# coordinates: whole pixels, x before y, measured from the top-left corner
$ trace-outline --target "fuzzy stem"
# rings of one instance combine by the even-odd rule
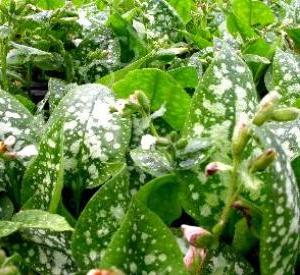
[[[230,212],[232,205],[237,198],[239,193],[238,188],[238,177],[239,173],[238,173],[240,161],[239,162],[238,158],[234,158],[233,161],[233,167],[231,179],[228,189],[228,193],[224,208],[223,209],[220,220],[213,228],[213,232],[218,239],[221,235],[228,221],[230,214]]]
[[[2,88],[6,91],[10,90],[9,89],[9,83],[7,75],[7,60],[8,46],[7,39],[5,39],[1,41],[0,46],[1,62],[1,66],[2,84]]]

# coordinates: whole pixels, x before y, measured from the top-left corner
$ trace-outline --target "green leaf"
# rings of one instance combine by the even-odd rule
[[[256,25],[261,25],[263,26],[268,25],[274,22],[275,21],[275,17],[270,7],[269,7],[264,3],[260,1],[246,0],[233,0],[232,3],[232,9],[235,15],[239,18],[246,24],[251,26]]]
[[[72,254],[79,266],[86,269],[95,267],[95,263],[99,263],[103,256],[112,236],[119,227],[127,210],[130,199],[129,193],[128,176],[127,168],[124,164],[122,168],[110,181],[100,188],[90,200],[82,212],[77,222],[75,230],[72,239]]]
[[[101,263],[101,267],[107,268],[114,266],[122,270],[127,274],[139,274],[143,272],[158,274],[187,274],[183,262],[183,256],[177,244],[173,235],[160,219],[152,212],[141,203],[136,200],[134,200],[120,228],[115,234],[107,250]]]
[[[28,266],[31,270],[33,270],[39,274],[53,274],[62,275],[73,274],[78,270],[70,254],[66,250],[64,251],[53,248],[46,245],[40,245],[25,241],[22,241],[21,243],[13,245],[10,249],[14,252],[16,252],[21,256],[23,260]]]
[[[198,73],[195,67],[189,66],[184,66],[186,67],[181,67],[170,70],[167,72],[179,83],[180,83],[183,88],[196,88],[196,87],[198,84]]]
[[[12,234],[18,230],[19,230],[20,226],[20,224],[14,222],[6,221],[0,221],[0,238],[3,238],[8,236]]]
[[[181,214],[180,195],[180,185],[176,178],[176,176],[172,175],[167,175],[165,176],[159,177],[152,180],[142,187],[136,195],[136,199],[140,201],[152,211],[158,215],[168,226],[175,220],[179,218]]]
[[[74,188],[79,188],[84,186],[93,187],[98,186],[111,177],[115,171],[115,167],[119,168],[119,163],[123,162],[131,134],[131,122],[128,118],[122,117],[122,114],[115,112],[111,112],[111,107],[113,107],[116,101],[111,91],[107,87],[97,84],[87,84],[75,88],[64,97],[53,113],[50,119],[49,125],[57,122],[55,121],[64,119],[64,166],[66,175],[65,179],[66,183],[72,182]]]
[[[191,16],[192,9],[194,4],[192,0],[180,1],[182,0],[167,0],[170,4],[177,12],[185,24],[186,23],[190,21],[192,17]]]
[[[281,104],[288,106],[297,106],[297,103],[300,98],[300,76],[299,78],[300,70],[300,57],[294,53],[288,52],[284,52],[278,49],[276,52],[272,65],[272,75],[269,74],[269,81],[271,81],[270,87],[278,91],[282,95]],[[300,155],[300,134],[299,130],[300,122],[299,118],[294,121],[282,123],[270,123],[270,127],[274,134],[278,136],[286,153],[291,160],[295,159],[296,157]]]
[[[15,150],[19,149],[31,144],[36,144],[38,137],[39,131],[35,122],[33,115],[29,112],[27,108],[25,107],[17,100],[12,96],[6,92],[0,89],[0,140],[3,140],[7,137],[11,135],[15,136],[17,140],[16,143],[12,149]]]
[[[140,168],[147,173],[148,173],[154,176],[160,176],[166,174],[171,171],[173,170],[171,162],[163,152],[156,150],[145,150],[137,148],[138,149],[131,150],[130,155],[134,162],[134,164]]]
[[[216,175],[212,177],[206,178],[203,173],[196,173],[189,171],[181,171],[177,173],[177,180],[181,183],[181,187],[180,196],[182,206],[187,213],[196,221],[198,225],[207,229],[211,229],[215,224],[218,220],[224,204],[226,192],[226,188],[225,184],[226,180],[230,180],[228,176],[224,175],[220,178]]]
[[[13,96],[2,90],[0,90],[0,141],[3,141],[10,136],[14,136],[17,142],[9,148],[10,152],[18,152],[28,146],[36,146],[41,131],[38,127],[38,123],[30,112],[17,100]],[[11,199],[15,199],[19,204],[20,188],[20,183],[24,170],[24,166],[29,158],[27,157],[23,159],[5,161],[0,156],[0,187],[8,191],[11,195]]]
[[[250,251],[253,247],[255,245],[256,239],[253,235],[249,227],[249,223],[246,218],[241,218],[235,225],[235,230],[233,239],[232,244],[235,250],[244,255]]]
[[[282,147],[290,160],[293,160],[300,156],[300,119],[296,119],[296,120],[288,122],[275,123],[269,123],[270,130],[274,133],[280,141]]]
[[[285,52],[277,48],[272,65],[272,73],[273,85],[276,90],[283,96],[282,103],[289,105],[294,105],[299,97],[300,99],[300,57],[292,52]]]
[[[208,140],[217,150],[223,152],[214,158],[214,160],[227,160],[226,155],[231,151],[231,141],[232,129],[235,124],[236,119],[245,113],[251,118],[255,112],[257,101],[256,92],[252,77],[252,73],[244,62],[229,46],[224,44],[221,49],[216,51],[214,60],[206,71],[193,97],[190,112],[183,131],[183,135],[188,138],[193,139]]]
[[[105,76],[99,79],[97,82],[101,84],[105,85],[109,87],[112,87],[114,83],[115,83],[123,78],[130,72],[136,69],[138,69],[142,67],[149,61],[152,59],[154,54],[152,53],[150,53],[145,56],[131,63],[125,67],[121,69],[114,72],[112,72]]]
[[[28,235],[36,241],[39,234],[42,234],[44,231],[49,232],[49,231],[54,232],[60,232],[71,231],[73,230],[69,225],[64,218],[58,215],[49,213],[41,210],[24,210],[26,211],[21,211],[13,216],[12,221],[0,221],[1,225],[0,236],[2,238],[7,236],[13,233],[18,230],[20,230],[24,233]]]
[[[144,25],[143,29],[144,29],[143,33],[140,33],[141,36],[145,36],[149,44],[153,44],[157,48],[160,46],[166,47],[179,39],[180,35],[179,30],[183,29],[183,22],[174,8],[165,0],[151,0],[144,2],[141,18],[137,18],[137,22]]]
[[[25,203],[23,209],[35,208],[36,209],[48,210],[55,213],[59,203],[63,186],[64,169],[63,156],[64,143],[63,128],[63,120],[58,120],[48,128],[41,141],[39,148],[39,154],[29,165],[24,176],[22,192],[22,199]]]
[[[263,212],[263,216],[262,225],[260,233],[260,267],[262,275],[279,273],[286,274],[293,273],[294,266],[297,255],[295,252],[299,246],[299,235],[300,231],[299,224],[300,215],[299,206],[299,193],[294,175],[290,164],[285,153],[282,149],[280,141],[265,126],[263,130],[256,129],[256,133],[259,138],[261,145],[263,149],[273,148],[277,151],[278,155],[277,159],[266,171],[262,173],[261,178],[264,182],[265,188],[264,196],[262,198],[262,203],[261,208]]]
[[[251,40],[257,37],[257,35],[255,32],[248,23],[242,20],[243,17],[236,16],[234,13],[230,13],[227,17],[227,21],[226,21],[229,32],[236,37],[237,36],[240,34],[244,40]]]
[[[65,2],[65,0],[38,0],[37,5],[39,7],[43,9],[54,9],[59,8],[64,6]]]
[[[261,1],[251,1],[251,25],[260,25],[265,26],[274,23],[276,18],[272,10],[268,5]]]
[[[277,47],[280,41],[276,41],[272,44],[267,42],[263,39],[260,37],[248,44],[245,50],[244,49],[244,54],[243,56],[246,62],[251,62],[249,65],[253,73],[254,78],[255,82],[257,82],[266,69],[266,64],[269,64],[271,59],[272,59]],[[261,64],[257,64],[257,62],[261,62]]]
[[[0,220],[8,220],[10,219],[14,212],[14,206],[12,202],[9,198],[5,193],[1,193],[0,196]]]
[[[48,83],[48,96],[49,104],[51,111],[53,111],[63,97],[73,88],[75,88],[76,84],[68,84],[64,81],[56,78],[50,78],[49,82]]]
[[[248,275],[252,274],[252,275],[256,274],[253,269],[251,265],[243,258],[239,256],[236,252],[229,247],[225,246],[220,249],[220,251],[213,251],[212,255],[205,261],[205,265],[204,267],[203,274],[243,274]]]
[[[13,216],[12,221],[18,223],[20,223],[22,228],[35,228],[46,229],[52,231],[60,232],[67,231],[71,231],[73,230],[69,225],[64,218],[58,215],[49,213],[41,210],[24,210],[26,211],[21,211]]]
[[[190,97],[178,83],[173,78],[163,71],[156,69],[141,69],[130,72],[123,80],[116,83],[113,87],[113,89],[118,97],[126,98],[137,90],[142,90],[148,96],[151,101],[151,109],[154,111],[158,110],[164,103],[167,111],[163,117],[174,129],[180,130],[185,120],[190,104]]]

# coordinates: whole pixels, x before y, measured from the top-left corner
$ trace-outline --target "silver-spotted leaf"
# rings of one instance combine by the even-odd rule
[[[33,116],[21,103],[8,93],[0,89],[0,141],[4,141],[10,136],[15,139],[15,143],[8,148],[10,152],[16,152],[20,151],[26,147],[31,145],[36,146],[41,130],[37,128],[38,123]],[[20,190],[20,183],[24,170],[24,166],[29,158],[5,161],[0,156],[0,186],[4,189],[11,189],[11,190],[17,201],[19,201],[19,195],[17,190]]]
[[[64,119],[64,166],[66,173],[66,184],[87,186],[91,187],[100,185],[114,174],[115,170],[111,168],[123,161],[130,138],[131,132],[131,122],[128,118],[124,118],[120,113],[110,111],[116,101],[111,91],[107,87],[97,84],[89,84],[76,87],[65,96],[55,110],[50,120],[50,125],[58,120]]]
[[[255,130],[258,136],[263,149],[272,148],[276,150],[278,154],[276,161],[264,172],[260,176],[264,183],[265,191],[261,208],[263,212],[263,216],[262,225],[260,233],[260,264],[261,274],[265,275],[274,274],[292,274],[297,255],[294,252],[299,248],[299,235],[300,231],[299,222],[300,217],[299,200],[299,192],[293,171],[290,163],[281,145],[280,140],[265,127],[263,130]]]
[[[72,229],[69,225],[64,218],[58,215],[49,213],[45,211],[39,210],[24,210],[26,211],[21,211],[14,215],[12,219],[13,222],[21,223],[22,224],[22,228],[36,228],[47,229],[51,231],[55,231],[59,232],[66,231],[71,231]]]
[[[115,266],[127,274],[140,274],[144,273],[151,274],[187,274],[183,262],[183,256],[178,246],[174,237],[164,223],[160,220],[158,216],[144,206],[143,203],[134,200],[131,205],[129,210],[121,226],[114,236],[107,250],[101,263],[101,267],[110,267]]]
[[[13,214],[14,212],[14,206],[12,202],[8,196],[4,193],[1,193],[0,196],[0,220],[9,220]]]
[[[194,218],[198,225],[207,229],[211,229],[218,220],[221,212],[223,208],[226,194],[226,187],[223,182],[229,181],[229,176],[225,174],[220,179],[220,175],[216,175],[212,177],[206,178],[203,173],[197,173],[190,171],[180,171],[176,173],[177,179],[180,183],[181,192],[180,193],[181,204],[184,209],[190,216]]]
[[[300,96],[300,57],[294,53],[290,52],[285,52],[277,48],[272,65],[272,75],[273,87],[283,96],[282,103],[290,106],[295,104],[295,102]]]
[[[22,242],[14,245],[11,245],[10,250],[20,253],[25,260],[25,263],[29,265],[34,270],[43,274],[67,274],[70,267],[74,268],[74,263],[69,249],[70,245],[71,237],[73,230],[63,217],[40,210],[25,210],[14,215],[11,222],[7,222],[6,229],[15,225],[15,230],[9,233],[13,233],[18,230],[23,240]]]
[[[50,78],[49,82],[48,83],[48,88],[49,106],[51,111],[53,111],[60,101],[70,90],[76,86],[76,84],[68,84],[62,80],[55,78]]]
[[[271,81],[270,87],[276,90],[282,95],[281,104],[287,106],[296,106],[297,100],[300,100],[300,57],[292,52],[285,52],[279,49],[276,52],[272,65],[272,75],[269,71],[269,81]],[[291,160],[295,159],[300,153],[300,119],[298,118],[297,120],[289,122],[281,123],[271,123],[270,127],[274,133],[279,137],[286,152]]]
[[[23,242],[13,245],[10,250],[17,253],[21,256],[25,263],[32,270],[40,274],[46,274],[65,275],[74,274],[78,269],[75,264],[71,256],[67,250],[64,251],[52,248],[46,245],[31,243],[33,242],[21,241]]]
[[[110,180],[101,187],[88,203],[78,219],[72,241],[72,253],[78,265],[87,269],[95,267],[101,260],[110,241],[112,236],[119,227],[126,212],[130,201],[129,190],[129,182],[127,168],[124,164],[122,169]]]
[[[218,156],[224,158],[230,149],[232,129],[236,121],[242,114],[246,114],[251,118],[255,111],[257,100],[256,92],[251,71],[241,58],[228,45],[223,44],[222,48],[216,51],[214,60],[205,73],[192,100],[190,113],[183,131],[185,136],[189,138],[208,139],[217,149],[222,151],[222,156]]]
[[[151,68],[149,69],[145,69],[135,70],[127,74],[125,78],[116,83],[113,87],[113,89],[117,96],[122,98],[126,98],[137,90],[142,90],[151,101],[151,110],[156,111],[163,105],[165,105],[166,111],[163,117],[167,123],[177,130],[181,129],[183,125],[190,106],[190,98],[180,84],[167,73],[160,70]]]
[[[135,28],[141,37],[145,36],[149,43],[153,43],[156,48],[161,46],[165,47],[177,41],[180,36],[178,31],[183,28],[184,25],[176,10],[165,0],[150,0],[144,2],[142,8],[143,13],[138,19],[136,17]]]
[[[145,150],[138,148],[137,149],[133,149],[130,153],[130,155],[136,166],[137,166],[147,173],[154,176],[161,176],[168,173],[173,170],[173,169],[172,165],[170,161],[164,153],[157,150]]]
[[[21,211],[13,216],[12,221],[1,221],[0,238],[5,237],[19,230],[21,234],[25,236],[25,238],[37,243],[46,244],[52,244],[55,240],[57,248],[61,244],[65,244],[64,237],[65,234],[70,234],[73,230],[63,217],[40,210],[27,210],[25,211]],[[63,242],[58,238],[61,233]],[[51,236],[51,234],[57,234],[56,237]]]
[[[37,209],[48,210],[55,213],[59,203],[63,186],[64,168],[63,157],[63,151],[64,145],[63,138],[63,120],[58,120],[50,126],[42,138],[39,148],[38,156],[28,166],[23,179],[22,198],[25,203],[22,209]]]
[[[280,141],[282,147],[290,160],[293,160],[300,156],[300,119],[296,119],[296,120],[288,122],[276,123],[270,123],[269,126],[270,130],[275,134]]]
[[[251,265],[243,258],[234,251],[234,250],[227,246],[224,247],[220,247],[222,248],[218,251],[213,251],[212,255],[209,255],[209,257],[206,261],[203,270],[203,274],[225,274],[238,275],[242,274],[245,275],[256,274],[253,269]]]

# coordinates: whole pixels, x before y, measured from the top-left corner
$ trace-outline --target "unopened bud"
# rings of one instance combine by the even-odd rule
[[[248,119],[247,117],[241,117],[234,129],[232,139],[232,152],[234,156],[239,157],[243,151],[247,144],[249,140],[251,135],[251,131]]]
[[[0,154],[2,154],[6,152],[7,152],[7,147],[3,141],[0,141]]]
[[[211,235],[211,233],[204,229],[200,227],[195,226],[191,226],[183,224],[181,227],[183,234],[185,238],[191,245],[196,246],[197,242],[198,239],[205,235]]]
[[[182,138],[178,140],[175,145],[177,149],[183,149],[187,146],[188,142],[188,140],[184,138]]]
[[[281,97],[280,94],[275,91],[271,91],[273,92],[268,93],[261,101],[259,105],[258,111],[256,113],[253,119],[253,123],[256,125],[260,126],[264,123],[270,119],[272,113],[274,108],[277,104],[279,101]]]
[[[123,275],[125,274],[121,271],[116,269],[108,269],[110,270],[102,269],[93,269],[89,271],[88,271],[87,275]]]
[[[143,91],[136,91],[135,94],[138,102],[147,113],[150,113],[150,101]]]
[[[249,168],[250,172],[257,172],[265,170],[276,158],[277,156],[277,152],[273,149],[267,149],[259,156],[250,162]]]
[[[232,170],[232,166],[219,162],[212,162],[207,165],[205,169],[205,174],[207,177],[210,176],[214,175],[215,173],[220,172],[230,171]]]
[[[273,111],[271,115],[271,119],[274,121],[282,122],[287,121],[291,121],[296,119],[299,117],[300,111],[298,108],[290,107],[288,108],[281,108]]]
[[[192,274],[198,274],[195,272],[199,271],[199,267],[200,268],[202,263],[205,259],[206,255],[206,253],[204,249],[193,247],[195,246],[190,246],[183,260],[186,267],[190,272]]]
[[[20,274],[18,270],[15,266],[9,266],[1,268],[0,269],[0,274],[3,275],[15,275]]]

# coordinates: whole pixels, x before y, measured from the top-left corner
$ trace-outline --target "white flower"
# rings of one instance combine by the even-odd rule
[[[9,136],[5,139],[4,144],[8,147],[9,147],[13,146],[16,142],[16,137],[12,135]]]
[[[142,136],[141,143],[141,148],[144,150],[149,150],[156,144],[157,140],[157,138],[149,134],[145,134],[147,135]]]
[[[116,112],[122,113],[126,106],[127,102],[127,100],[123,99],[119,99],[113,104],[113,108],[116,110],[118,111]]]
[[[164,116],[164,115],[165,114],[167,110],[164,103],[159,109],[152,114],[151,113],[151,118],[154,119]]]
[[[38,152],[35,146],[33,145],[30,145],[26,146],[21,150],[17,152],[16,151],[16,156],[21,158],[32,157],[30,156],[35,156],[39,153]]]

